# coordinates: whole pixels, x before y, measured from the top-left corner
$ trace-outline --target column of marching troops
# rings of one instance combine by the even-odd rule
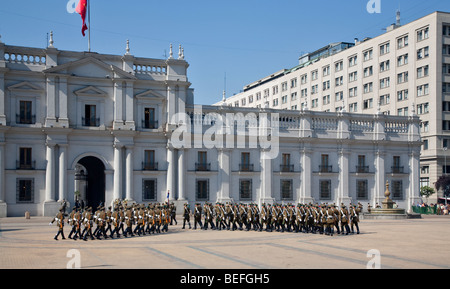
[[[359,216],[363,208],[362,204],[354,205],[350,204],[348,208],[343,204],[339,206],[332,204],[300,204],[296,206],[291,204],[262,204],[261,209],[255,204],[218,203],[214,204],[208,203],[201,204],[197,203],[191,211],[189,204],[184,204],[182,229],[186,229],[186,223],[192,229],[197,229],[197,224],[200,229],[227,230],[264,231],[316,233],[333,236],[335,233],[347,235],[351,233],[360,233],[359,226]],[[67,223],[72,227],[68,237],[75,240],[79,238],[84,240],[91,239],[111,238],[123,236],[128,237],[168,232],[168,225],[177,224],[176,217],[176,208],[174,204],[165,203],[147,204],[133,204],[127,205],[125,201],[116,200],[113,208],[98,207],[94,214],[90,206],[83,210],[75,208],[69,213]],[[64,240],[64,231],[65,215],[62,208],[50,224],[56,223],[58,231],[54,238],[57,240],[60,234]],[[191,215],[195,224],[191,226]]]

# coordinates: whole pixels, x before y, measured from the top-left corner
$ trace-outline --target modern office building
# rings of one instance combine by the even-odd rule
[[[450,144],[450,13],[436,12],[401,26],[399,12],[397,16],[397,22],[386,29],[385,33],[374,38],[356,39],[354,43],[334,43],[316,51],[300,57],[299,64],[290,69],[284,69],[245,86],[242,92],[223,100],[215,105],[227,105],[235,107],[265,107],[286,110],[304,110],[334,112],[345,111],[353,113],[372,114],[379,112],[386,115],[409,116],[417,114],[421,120],[421,133],[423,140],[421,155],[420,184],[433,187],[434,182],[443,174],[450,172],[450,158],[446,149]],[[428,200],[435,203],[437,196],[442,197],[441,191]]]
[[[72,206],[76,199],[95,209],[101,202],[107,206],[119,198],[141,203],[170,201],[181,207],[185,202],[306,203],[379,203],[384,199],[385,183],[390,182],[393,199],[406,209],[419,199],[419,155],[421,142],[418,116],[364,115],[340,112],[324,112],[194,105],[193,90],[187,76],[188,65],[181,47],[176,58],[171,50],[168,60],[132,56],[128,43],[124,55],[115,55],[57,50],[51,34],[49,46],[44,49],[0,44],[0,216],[22,216],[26,210],[33,215],[54,215],[64,199]]]

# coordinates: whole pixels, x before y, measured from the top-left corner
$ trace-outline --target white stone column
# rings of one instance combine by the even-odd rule
[[[381,206],[381,203],[384,199],[384,194],[386,186],[385,171],[385,152],[378,148],[378,149],[375,153],[375,190],[372,197],[372,207],[375,207],[376,203],[379,203]]]
[[[47,162],[46,171],[46,185],[45,202],[54,202],[55,200],[55,163],[54,159],[55,149],[55,145],[53,144],[47,144],[46,151],[46,158]]]
[[[5,94],[4,75],[4,74],[5,73],[0,72],[0,125],[6,126],[5,104],[6,106],[5,99],[6,101]]]
[[[115,129],[123,127],[123,92],[122,83],[120,82],[114,82],[114,119],[113,124]]]
[[[67,150],[67,146],[68,145],[64,144],[63,145],[59,145],[59,197],[58,201],[61,201],[65,199],[67,200]]]
[[[186,193],[186,173],[185,164],[186,160],[185,159],[185,155],[186,153],[184,149],[179,149],[178,152],[178,200],[183,201],[187,199],[185,199]]]
[[[68,128],[69,126],[68,113],[68,91],[67,78],[63,77],[60,77],[59,90],[59,117],[58,121],[60,127],[64,127]]]
[[[175,152],[173,148],[171,147],[167,147],[167,160],[168,164],[167,171],[167,190],[169,193],[169,200],[173,200],[175,191],[174,189],[175,187],[174,179],[175,181],[175,170],[176,166],[175,161],[175,155],[174,157]],[[165,201],[166,200],[167,192],[165,193],[163,201]]]
[[[218,178],[220,197],[218,201],[223,203],[231,201],[230,194],[231,173],[231,169],[230,156],[231,149],[222,148],[218,149],[219,171]]]
[[[47,96],[46,109],[47,109],[46,122],[45,122],[47,127],[54,126],[56,126],[56,94],[55,77],[48,77],[47,79],[46,98]]]
[[[133,170],[134,172],[133,163],[133,147],[128,147],[127,145],[126,150],[126,175],[125,179],[126,183],[125,185],[126,191],[126,199],[129,200],[134,200],[134,195],[133,191],[134,187],[133,188],[134,183],[133,179],[134,177]]]
[[[134,106],[133,99],[134,101],[133,92],[133,82],[128,82],[126,83],[125,104],[125,117],[126,129],[128,130],[132,129],[133,130],[135,129],[134,112]]]
[[[113,190],[114,194],[113,200],[120,199],[122,199],[122,168],[121,164],[122,156],[122,146],[115,143],[114,148],[114,186]]]
[[[351,198],[349,195],[350,190],[349,189],[349,154],[350,152],[346,149],[341,149],[339,152],[339,186],[338,195],[336,199],[336,205],[340,206],[341,203],[344,203],[347,207],[351,202]]]
[[[261,149],[260,154],[261,154],[260,158],[261,170],[261,185],[260,198],[258,202],[260,206],[264,203],[268,203],[272,204],[274,201],[272,194],[272,159],[270,156],[270,150]]]
[[[5,188],[5,155],[4,151],[5,149],[5,145],[4,143],[0,143],[0,203],[2,203],[6,201]]]
[[[414,150],[409,153],[409,165],[410,169],[409,176],[409,192],[408,196],[406,200],[407,202],[407,206],[406,211],[412,214],[412,206],[413,204],[421,201],[420,194],[420,150],[414,151]]]
[[[0,218],[8,217],[7,216],[7,206],[6,201],[5,182],[5,155],[4,150],[5,152],[5,147],[4,143],[0,143]]]
[[[312,196],[312,173],[311,156],[313,151],[308,148],[304,148],[300,152],[301,158],[300,162],[301,164],[301,187],[299,203],[307,204],[310,203],[314,203],[314,199]]]

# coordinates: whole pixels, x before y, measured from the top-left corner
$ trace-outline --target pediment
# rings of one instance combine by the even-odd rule
[[[135,95],[136,98],[141,98],[154,99],[163,100],[167,98],[163,95],[155,91],[150,89],[150,90],[145,91],[141,93]]]
[[[133,75],[116,66],[107,63],[91,56],[90,56],[74,61],[63,64],[45,70],[42,72],[50,74],[52,73],[59,74],[64,74],[72,76],[95,78],[106,79],[104,78],[117,79],[135,79],[137,78]]]
[[[10,86],[9,85],[8,90],[12,91],[29,92],[37,92],[39,93],[44,91],[43,89],[30,82],[26,81],[25,82],[21,82]]]
[[[74,94],[78,96],[82,96],[99,97],[99,96],[103,97],[107,95],[107,93],[93,86],[89,86],[75,91],[74,90]]]

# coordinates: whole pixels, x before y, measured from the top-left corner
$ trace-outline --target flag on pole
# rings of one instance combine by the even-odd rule
[[[75,10],[77,13],[81,15],[82,20],[83,24],[82,29],[82,35],[85,36],[85,31],[88,30],[88,26],[86,24],[86,19],[87,5],[87,1],[89,0],[80,0]]]
[[[167,196],[167,202],[169,205],[169,198],[170,192],[168,189]]]

